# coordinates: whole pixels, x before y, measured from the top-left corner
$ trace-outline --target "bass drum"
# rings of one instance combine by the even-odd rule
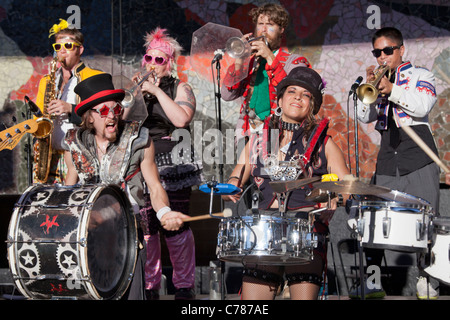
[[[127,197],[118,186],[106,185],[62,186],[56,185],[36,185],[28,188],[16,204],[11,219],[8,232],[8,257],[10,269],[17,287],[24,296],[31,299],[120,299],[127,289],[133,276],[137,255],[137,231],[136,220]]]

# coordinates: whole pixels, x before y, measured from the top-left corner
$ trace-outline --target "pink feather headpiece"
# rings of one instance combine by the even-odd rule
[[[175,39],[171,37],[166,34],[167,29],[162,29],[158,26],[153,32],[149,34],[147,33],[144,39],[146,42],[144,46],[146,47],[146,52],[153,49],[159,50],[165,53],[171,58],[176,58],[181,51],[181,47]]]

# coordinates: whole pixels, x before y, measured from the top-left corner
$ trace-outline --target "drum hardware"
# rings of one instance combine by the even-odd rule
[[[390,233],[391,227],[391,218],[387,217],[389,216],[384,216],[386,217],[383,217],[382,222],[383,234],[384,238],[388,238]]]
[[[286,181],[270,181],[269,183],[273,190],[278,193],[286,192],[298,189],[304,186],[317,182],[321,180],[321,176],[313,176],[315,177],[301,179]]]

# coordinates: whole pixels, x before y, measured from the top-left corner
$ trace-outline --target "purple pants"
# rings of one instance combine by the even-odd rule
[[[195,252],[194,237],[191,229],[188,229],[177,235],[165,238],[168,249],[173,270],[172,280],[173,284],[176,289],[183,288],[194,288],[195,284]],[[161,254],[160,234],[159,233],[152,235],[147,235],[144,237],[147,247],[147,258],[145,266],[145,281],[147,290],[159,290],[162,275]]]
[[[195,288],[195,247],[194,236],[187,222],[179,231],[168,231],[162,228],[154,210],[151,206],[150,200],[147,196],[146,202],[146,206],[140,210],[141,222],[144,232],[144,240],[146,244],[147,256],[145,267],[145,275],[146,289],[159,290],[162,274],[161,251],[161,235],[165,238],[166,244],[169,251],[170,259],[173,268],[172,283],[176,289],[185,288]],[[170,206],[173,210],[188,214],[189,210],[190,188],[173,192],[167,191],[170,201]]]

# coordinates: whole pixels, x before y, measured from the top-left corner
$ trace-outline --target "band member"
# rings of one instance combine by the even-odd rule
[[[232,172],[229,182],[240,187],[252,177],[262,196],[259,202],[259,212],[276,216],[280,211],[280,203],[270,184],[272,168],[266,165],[268,159],[274,158],[278,161],[293,161],[304,168],[299,178],[319,176],[329,173],[335,173],[341,180],[349,174],[342,151],[326,133],[329,119],[318,120],[315,116],[321,107],[324,84],[319,74],[311,68],[295,67],[277,86],[278,111],[264,120],[263,135],[253,134],[240,156],[239,162]],[[330,206],[315,219],[314,228],[319,236],[319,243],[314,250],[314,257],[309,263],[294,265],[267,265],[263,262],[254,265],[249,263],[245,265],[242,292],[242,299],[274,299],[280,285],[284,283],[283,277],[285,273],[290,289],[290,299],[312,300],[317,299],[326,262],[326,244],[325,237],[328,232],[328,224],[337,206],[337,200],[333,199]],[[284,206],[286,217],[308,219],[309,212],[318,207],[317,203],[306,199],[307,193],[305,187],[292,191]],[[279,149],[269,150],[271,138],[274,133],[279,139]],[[223,196],[223,200],[237,202],[241,194],[230,196]]]
[[[123,109],[119,102],[123,100],[125,94],[123,90],[114,88],[111,75],[107,74],[99,74],[91,77],[79,83],[74,90],[81,98],[81,102],[76,106],[75,111],[82,120],[81,128],[70,129],[66,135],[65,142],[68,147],[65,156],[67,167],[66,185],[96,183],[120,184],[129,196],[130,202],[141,207],[145,205],[143,198],[143,180],[148,187],[152,204],[157,213],[157,217],[161,222],[166,230],[175,231],[182,227],[184,218],[189,217],[179,212],[172,211],[165,191],[160,182],[155,159],[155,146],[148,134],[148,130],[137,122],[122,122]],[[139,250],[139,259],[131,288],[133,288],[128,294],[128,299],[135,300],[145,299],[144,282],[145,248]],[[135,215],[140,211],[136,208]]]
[[[174,75],[176,61],[181,52],[182,48],[176,40],[168,35],[165,29],[157,28],[144,37],[146,52],[142,60],[147,72],[153,73],[142,85],[142,90],[147,108],[148,116],[143,125],[147,128],[155,146],[155,159],[159,172],[161,182],[168,195],[171,207],[185,214],[189,214],[192,186],[202,184],[202,162],[194,158],[193,151],[180,150],[180,154],[174,155],[174,149],[179,142],[172,138],[178,129],[187,133],[189,141],[184,141],[187,137],[183,136],[183,142],[192,146],[190,139],[190,130],[189,126],[195,114],[196,102],[192,89],[189,84],[179,80]],[[146,206],[141,210],[147,244],[146,285],[148,299],[158,299],[158,294],[162,273],[160,232],[164,235],[173,268],[172,281],[176,290],[174,299],[193,299],[195,295],[195,248],[194,237],[188,223],[175,232],[162,229],[153,204],[147,196]],[[178,159],[173,158],[178,155]]]
[[[251,37],[257,38],[263,36],[264,38],[252,41],[250,43],[253,54],[250,60],[248,76],[243,80],[231,87],[222,86],[221,92],[223,100],[230,101],[243,97],[244,101],[240,110],[240,117],[237,126],[238,134],[238,138],[242,138],[239,132],[243,135],[248,134],[248,130],[257,130],[261,125],[264,119],[268,116],[273,113],[277,106],[276,100],[276,87],[281,80],[286,76],[286,69],[290,68],[294,65],[311,67],[306,58],[288,52],[287,48],[281,47],[283,37],[287,28],[289,19],[289,15],[285,8],[277,4],[266,4],[260,7],[252,9],[249,14],[255,26],[254,32],[249,34],[244,35],[245,42]],[[241,59],[236,59],[236,63],[230,66],[227,72],[227,76],[232,76],[241,70],[242,64]]]
[[[399,191],[427,200],[431,204],[437,216],[439,209],[439,167],[409,136],[401,127],[409,125],[434,153],[438,155],[436,145],[428,121],[428,115],[437,101],[434,75],[424,68],[413,66],[411,62],[402,60],[405,50],[402,33],[394,27],[386,27],[377,31],[372,38],[373,54],[379,66],[386,65],[392,72],[392,78],[382,77],[378,85],[379,95],[375,103],[367,106],[358,100],[357,116],[360,121],[367,123],[376,121],[376,128],[381,134],[380,150],[378,154],[375,174],[373,179],[375,184]],[[372,259],[370,264],[381,265],[382,250],[366,250],[370,251],[381,251],[376,254],[368,254]],[[375,66],[370,66],[367,70],[367,82],[373,81]],[[436,292],[430,285],[430,296],[437,297]],[[418,297],[426,297],[424,291],[420,290]]]
[[[54,93],[47,92],[47,85],[50,80],[50,74],[43,77],[40,82],[36,103],[43,113],[46,98],[51,98],[47,105],[47,112],[51,117],[53,122],[52,145],[52,155],[49,173],[47,181],[36,181],[36,175],[34,176],[35,182],[48,183],[63,183],[65,178],[66,170],[64,159],[64,152],[62,145],[64,137],[68,129],[73,128],[75,124],[79,124],[80,120],[73,110],[79,100],[73,89],[79,82],[93,75],[101,73],[101,71],[95,70],[88,67],[81,61],[81,57],[84,51],[84,36],[77,28],[71,28],[65,20],[60,19],[60,23],[51,27],[49,37],[54,37],[53,49],[58,61],[59,66],[54,75]]]

